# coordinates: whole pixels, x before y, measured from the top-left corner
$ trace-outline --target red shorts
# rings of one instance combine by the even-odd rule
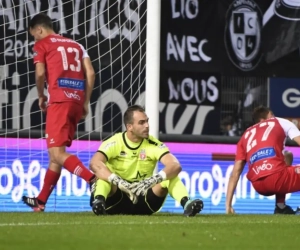
[[[46,122],[46,139],[48,148],[54,147],[67,146],[71,146],[77,126],[77,125],[80,120],[82,116],[83,111],[83,107],[76,103],[70,102],[64,102],[60,103],[55,103],[51,104],[47,107]]]
[[[289,166],[287,167],[281,171],[254,181],[252,184],[255,190],[260,194],[266,196],[270,196],[276,194],[285,194],[300,191],[300,166]]]

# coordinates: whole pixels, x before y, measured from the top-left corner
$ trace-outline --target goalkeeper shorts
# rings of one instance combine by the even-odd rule
[[[157,197],[150,188],[145,196],[140,196],[138,200],[137,204],[133,204],[129,198],[126,193],[123,192],[119,189],[117,189],[116,193],[106,199],[106,210],[107,214],[116,215],[116,214],[133,215],[150,215],[154,213],[158,212],[163,205],[166,197]]]

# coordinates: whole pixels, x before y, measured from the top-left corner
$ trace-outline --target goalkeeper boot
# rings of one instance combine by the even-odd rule
[[[194,199],[196,200],[188,200],[184,206],[184,215],[188,217],[192,217],[199,213],[200,213],[204,206],[203,201],[199,199]]]
[[[291,207],[287,205],[283,208],[282,209],[280,208],[276,205],[274,212],[274,214],[296,214],[296,210],[295,212]]]
[[[98,215],[102,215],[106,214],[106,209],[105,200],[103,196],[97,195],[94,199],[92,207],[92,209],[94,213],[94,214]]]
[[[24,196],[23,195],[22,199],[24,203],[28,206],[33,209],[34,212],[44,212],[45,208],[45,205],[42,205],[38,203],[38,199],[36,198],[31,198]]]

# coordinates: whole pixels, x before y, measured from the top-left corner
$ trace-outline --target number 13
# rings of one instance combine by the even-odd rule
[[[248,131],[247,131],[245,135],[245,139],[248,139],[247,144],[247,146],[246,151],[248,152],[254,147],[257,145],[257,140],[255,139],[253,139],[256,133],[256,127]],[[259,126],[259,127],[263,127],[267,125],[269,125],[268,126],[265,131],[262,137],[261,141],[266,141],[271,131],[275,125],[275,122],[262,122]]]
[[[73,47],[69,47],[67,48],[67,52],[70,53],[75,52],[75,56],[74,60],[76,61],[77,65],[76,67],[74,64],[69,64],[68,61],[66,51],[64,47],[62,46],[60,46],[56,49],[61,53],[62,59],[63,69],[66,70],[70,69],[72,71],[80,72],[81,68],[81,63],[79,59],[79,51],[78,49]]]

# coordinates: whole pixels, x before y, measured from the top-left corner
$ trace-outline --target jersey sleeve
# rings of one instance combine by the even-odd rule
[[[160,161],[163,156],[169,153],[170,153],[169,148],[163,143],[152,136],[148,138],[149,142],[152,146],[152,153],[154,160],[159,161]]]
[[[39,63],[44,63],[45,65],[46,59],[45,60],[46,51],[44,47],[41,43],[36,43],[33,48],[33,56],[34,64]]]
[[[247,155],[243,144],[243,140],[244,134],[239,141],[237,145],[237,148],[235,160],[246,160]]]
[[[89,58],[89,56],[86,50],[83,46],[84,45],[79,44],[80,47],[83,53],[82,59],[87,58]]]
[[[98,147],[98,152],[101,152],[106,157],[107,161],[111,159],[116,157],[117,156],[119,151],[118,150],[117,138],[114,136],[107,140],[103,141],[99,148]]]
[[[276,117],[284,131],[287,137],[288,136],[292,141],[295,137],[300,136],[300,132],[298,128],[297,128],[295,124],[288,120],[287,119],[279,118]]]

